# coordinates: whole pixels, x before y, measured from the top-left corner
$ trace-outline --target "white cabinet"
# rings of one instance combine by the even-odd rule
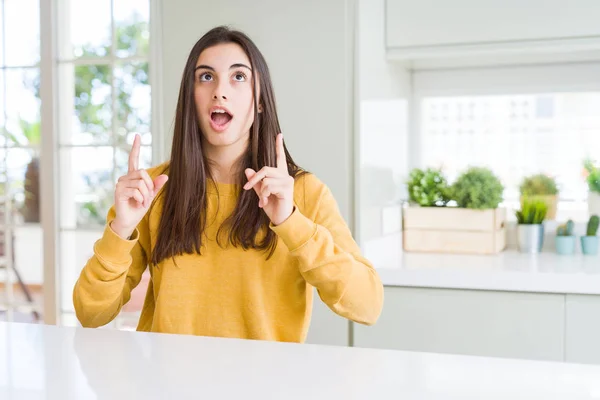
[[[565,358],[567,362],[600,364],[600,296],[576,295],[566,295],[566,347]]]
[[[575,0],[568,3],[561,0],[455,0],[451,1],[439,0],[386,0],[386,42],[388,49],[404,50],[408,52],[427,49],[433,52],[442,52],[452,49],[457,50],[474,45],[486,47],[495,46],[504,49],[542,44],[545,46],[551,43],[559,46],[588,45],[598,42],[600,35],[600,2],[593,0]],[[480,50],[480,48],[473,48],[468,51]]]
[[[386,287],[384,310],[377,324],[371,328],[354,324],[354,347],[366,347],[485,356],[560,361],[564,356],[564,295],[504,292],[412,288]]]
[[[311,344],[332,345],[349,346],[349,332],[350,322],[346,319],[337,315],[322,302],[315,289],[314,294],[313,314],[307,338],[305,342]]]

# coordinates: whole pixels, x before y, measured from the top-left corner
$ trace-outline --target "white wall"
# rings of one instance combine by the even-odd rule
[[[399,261],[401,247],[401,215],[398,200],[404,189],[404,181],[408,173],[408,106],[411,93],[411,73],[400,64],[387,63],[385,53],[385,0],[358,0],[357,61],[357,155],[359,167],[357,181],[359,203],[356,211],[358,224],[357,235],[367,257],[379,267]]]
[[[162,5],[162,86],[164,91],[161,95],[167,155],[170,154],[173,118],[182,71],[189,52],[196,41],[209,29],[220,24],[227,24],[248,34],[263,53],[269,65],[275,89],[280,120],[288,148],[296,161],[322,179],[331,189],[339,204],[343,215],[351,225],[352,193],[353,121],[352,117],[353,85],[353,2],[349,0],[309,1],[295,2],[272,0],[251,1],[229,0],[216,2],[187,0],[163,0]]]

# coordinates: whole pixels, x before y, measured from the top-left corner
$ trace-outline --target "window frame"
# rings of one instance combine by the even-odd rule
[[[66,230],[60,227],[60,149],[71,147],[104,147],[104,145],[79,146],[60,143],[58,128],[61,109],[59,95],[61,91],[59,69],[64,62],[72,62],[76,64],[90,63],[83,59],[59,60],[59,54],[61,21],[68,11],[64,6],[65,2],[74,0],[39,0],[40,30],[40,59],[38,65],[32,67],[39,69],[40,77],[40,108],[41,130],[40,159],[40,195],[41,199],[40,214],[40,227],[43,233],[42,249],[43,287],[43,324],[60,325],[65,318],[61,305],[61,233]],[[152,165],[165,159],[164,136],[161,129],[162,123],[162,106],[160,102],[162,88],[160,83],[162,66],[161,60],[160,37],[161,32],[160,13],[162,6],[162,0],[147,0],[149,4],[149,54],[143,57],[137,56],[122,58],[115,57],[114,50],[106,57],[94,59],[94,63],[107,63],[113,68],[118,62],[143,61],[148,63],[149,83],[151,88],[150,117],[150,132],[152,139]],[[12,320],[12,313],[18,307],[11,292],[7,294],[7,320]],[[115,33],[114,14],[113,9],[115,0],[111,0],[111,39],[114,43]],[[13,273],[6,273],[7,292],[12,289]],[[10,235],[6,235],[7,256],[11,256]],[[68,231],[86,230],[86,227],[78,227]],[[11,227],[4,223],[3,229],[9,231]],[[117,144],[110,143],[114,154]],[[115,98],[113,89],[112,102],[114,111]],[[113,161],[113,171],[116,171],[116,161]],[[111,75],[111,86],[114,90],[113,78]],[[112,121],[114,126],[115,117],[113,112]],[[10,264],[7,271],[13,268]]]

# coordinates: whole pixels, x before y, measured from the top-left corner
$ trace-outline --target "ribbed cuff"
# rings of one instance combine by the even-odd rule
[[[288,219],[281,224],[276,226],[270,223],[270,228],[282,239],[290,252],[294,251],[306,244],[317,232],[317,225],[311,220],[302,214],[299,210],[297,206],[295,206],[294,210]]]
[[[105,261],[116,264],[129,264],[131,257],[131,251],[138,241],[139,231],[136,229],[129,240],[124,239],[114,232],[109,223],[105,227],[103,235],[95,244],[94,248],[96,255],[103,259]]]

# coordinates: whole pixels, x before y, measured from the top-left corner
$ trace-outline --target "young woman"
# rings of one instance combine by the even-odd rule
[[[314,287],[322,300],[336,313],[355,322],[371,325],[378,319],[383,303],[383,287],[376,271],[360,252],[339,212],[336,202],[326,185],[294,163],[284,144],[277,116],[274,93],[266,61],[253,42],[243,33],[222,27],[209,30],[193,47],[184,69],[177,106],[171,157],[169,162],[147,170],[138,169],[140,139],[136,136],[130,156],[128,172],[116,185],[114,206],[109,211],[104,235],[95,243],[93,255],[84,267],[74,288],[73,299],[77,317],[84,327],[97,327],[107,324],[117,316],[146,269],[150,268],[151,277],[137,330],[144,331],[298,342],[304,341],[309,327]]]

